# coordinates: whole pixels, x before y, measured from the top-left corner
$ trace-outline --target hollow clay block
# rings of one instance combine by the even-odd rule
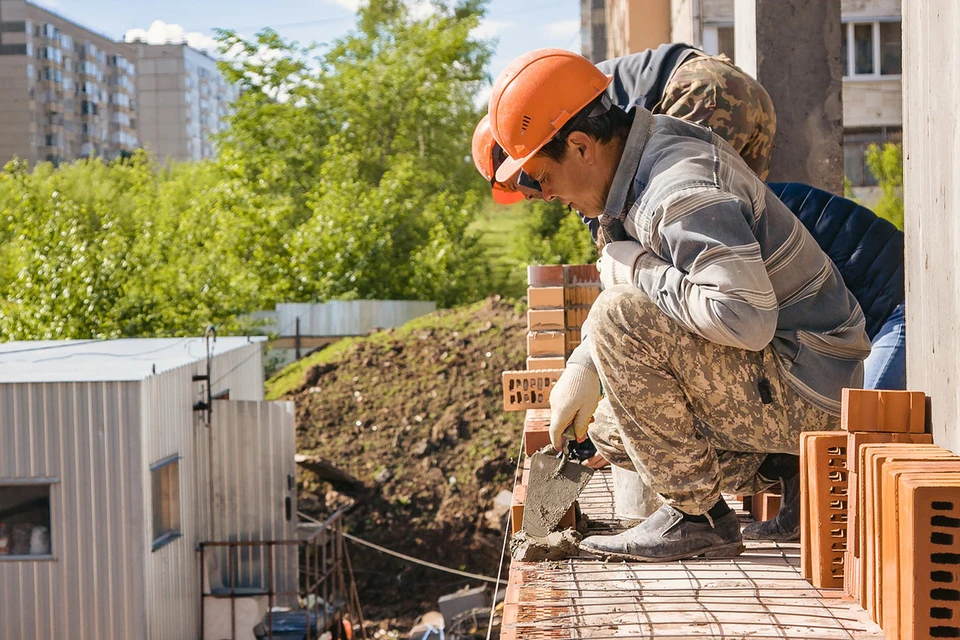
[[[899,490],[899,481],[905,474],[918,475],[926,475],[946,472],[953,473],[960,472],[960,458],[951,460],[931,460],[907,462],[886,461],[883,466],[882,489],[885,495],[883,534],[878,551],[879,566],[874,586],[876,603],[872,613],[875,620],[888,632],[898,634],[891,636],[899,638],[900,620],[898,604],[903,595],[900,586],[901,575],[909,568],[902,565],[904,559],[900,557],[900,531],[901,525],[909,524],[900,520],[899,504],[901,497]]]
[[[878,623],[882,620],[881,588],[883,566],[889,562],[889,558],[883,555],[883,538],[888,532],[885,520],[894,520],[895,484],[888,484],[883,475],[891,469],[890,473],[897,473],[899,469],[924,468],[924,465],[945,462],[955,465],[960,471],[960,460],[949,451],[935,446],[917,445],[908,450],[869,450],[866,455],[864,483],[870,482],[872,486],[866,486],[864,508],[864,523],[865,531],[863,541],[864,607]]]
[[[917,640],[929,638],[960,638],[960,560],[957,543],[960,538],[960,474],[952,473],[911,474],[903,474],[898,482],[900,534],[897,555],[900,567],[898,592],[895,600],[884,598],[885,609],[896,609],[896,625],[889,630],[884,626],[886,637],[895,637],[905,640]]]
[[[847,473],[846,468],[846,435],[842,433],[831,433],[827,435],[810,437],[807,441],[809,483],[809,516],[810,528],[809,545],[811,552],[812,584],[818,588],[843,588],[843,563],[846,546]]]
[[[856,432],[868,431],[873,432],[898,432],[923,433],[925,424],[925,396],[923,392],[915,391],[886,391],[855,389],[843,389],[842,394],[841,427],[847,431]]]

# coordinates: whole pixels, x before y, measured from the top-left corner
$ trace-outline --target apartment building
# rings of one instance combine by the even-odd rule
[[[136,73],[133,49],[74,23],[52,12],[22,0],[0,0],[0,159],[1,164],[17,156],[31,163],[43,160],[58,163],[91,156],[113,159],[138,147],[135,94]]]
[[[870,143],[900,142],[902,129],[901,96],[901,6],[899,0],[841,0],[843,28],[843,80],[844,170],[857,196],[868,203],[874,198],[876,181],[866,167],[865,152]],[[581,0],[582,6],[591,5],[591,16],[596,14],[595,2],[605,2],[606,11],[602,12],[607,41],[606,56],[598,55],[594,44],[590,51],[595,61],[655,47],[667,41],[689,42],[714,55],[723,53],[735,60],[734,0]],[[584,33],[590,28],[583,11]]]
[[[141,140],[144,147],[161,160],[195,161],[214,157],[216,151],[212,136],[224,129],[231,104],[238,96],[238,88],[225,80],[218,70],[216,60],[204,53],[183,44],[149,44],[138,40],[129,44],[135,49],[138,72],[138,104]]]

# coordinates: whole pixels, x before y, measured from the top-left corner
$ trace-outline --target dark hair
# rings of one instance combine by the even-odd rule
[[[578,131],[587,134],[602,144],[609,142],[615,138],[626,138],[631,127],[633,118],[614,104],[599,115],[589,116],[603,108],[606,95],[602,93],[576,114],[561,129],[539,152],[556,162],[561,162],[565,159],[567,138],[570,134]]]

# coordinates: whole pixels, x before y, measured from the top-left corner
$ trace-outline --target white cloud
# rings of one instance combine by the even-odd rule
[[[477,107],[485,109],[488,105],[491,94],[493,89],[492,85],[486,85],[480,90],[475,98],[474,103]]]
[[[553,39],[559,40],[568,41],[579,34],[580,26],[580,19],[569,19],[549,23],[544,26],[544,30],[547,36]]]
[[[472,38],[485,40],[499,36],[502,32],[514,26],[514,22],[502,20],[493,20],[484,18],[479,24],[471,33]]]
[[[128,30],[123,38],[127,42],[132,42],[138,40],[153,44],[179,44],[184,43],[193,48],[215,54],[217,50],[217,42],[214,38],[198,32],[188,32],[180,25],[166,23],[160,20],[155,20],[147,30],[137,28]]]

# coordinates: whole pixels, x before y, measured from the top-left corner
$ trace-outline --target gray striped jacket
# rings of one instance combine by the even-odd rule
[[[772,343],[784,380],[815,405],[838,415],[842,387],[862,387],[862,361],[871,351],[863,314],[854,296],[846,288],[838,270],[793,213],[759,179],[725,141],[702,126],[637,108],[633,125],[609,193],[601,226],[617,221],[647,250],[637,264],[634,279],[661,310],[688,330],[716,343],[757,351]],[[584,353],[580,350],[572,360],[582,360]]]

